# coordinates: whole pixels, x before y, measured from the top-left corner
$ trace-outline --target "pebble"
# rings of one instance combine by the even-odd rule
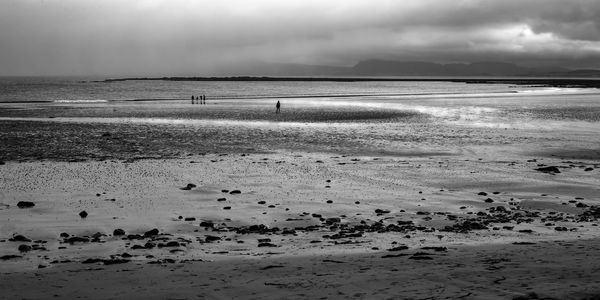
[[[28,201],[20,201],[17,203],[17,207],[22,208],[30,208],[35,206],[36,205],[32,202]]]
[[[113,232],[113,236],[121,236],[125,235],[125,231],[122,229],[115,229]]]
[[[27,252],[31,251],[32,247],[28,245],[23,244],[18,246],[18,250],[21,252]]]

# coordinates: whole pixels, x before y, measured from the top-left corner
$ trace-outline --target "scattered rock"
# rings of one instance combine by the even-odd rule
[[[191,189],[196,187],[196,185],[191,183],[188,183],[185,187],[179,188],[182,190],[191,190]]]
[[[261,204],[262,205],[266,204],[266,201],[258,201],[257,204]]]
[[[85,211],[81,211],[79,214],[80,217],[82,218],[86,218],[88,215],[88,213],[84,210]]]
[[[443,247],[437,246],[439,247],[433,246],[425,246],[427,247],[423,247],[420,249],[427,250],[432,250],[438,252],[443,252],[447,251],[447,247]]]
[[[326,224],[331,225],[332,225],[336,223],[340,223],[341,221],[341,219],[336,217],[330,217],[332,218],[327,218],[325,221]]]
[[[583,170],[587,172],[589,171],[593,171],[595,169],[591,167],[588,167]]]
[[[386,214],[390,213],[390,210],[380,209],[375,209],[375,213],[379,215]]]
[[[495,201],[493,199],[489,198],[488,198],[484,200],[484,202],[488,203],[492,203]]]
[[[0,256],[0,260],[8,260],[13,259],[20,258],[23,256],[15,255],[2,255],[4,256]]]
[[[202,221],[199,226],[201,227],[212,228],[214,227],[214,223],[211,221]]]
[[[543,167],[534,169],[534,170],[546,173],[561,173],[557,166],[548,166],[547,167]]]
[[[267,266],[266,266],[260,269],[261,270],[266,270],[274,268],[281,268],[285,266],[277,265],[269,265]],[[265,284],[266,286],[266,283]]]
[[[232,190],[232,191],[228,193],[230,194],[241,194],[241,191],[239,190]]]
[[[9,241],[18,242],[31,242],[32,240],[22,235],[14,235],[13,237],[9,239]]]
[[[231,208],[231,206],[226,206],[222,208],[225,210],[230,210]]]
[[[226,201],[226,198],[218,198],[217,201],[222,202],[222,201]]]
[[[24,244],[18,246],[18,250],[21,252],[28,252],[32,250],[32,247],[28,245]]]
[[[159,230],[155,228],[153,229],[148,231],[144,233],[144,237],[151,237],[155,236],[159,234]]]
[[[22,208],[30,208],[35,206],[36,205],[32,202],[28,201],[20,201],[17,203],[17,207]]]
[[[183,220],[186,221],[196,221],[196,218],[194,217],[187,217]]]
[[[113,232],[113,236],[122,236],[126,234],[124,230],[122,229],[115,229]]]
[[[258,247],[277,247],[277,246],[271,243],[265,242],[264,243],[260,243],[259,242]]]
[[[205,241],[209,243],[212,242],[216,241],[220,241],[221,239],[221,237],[209,235],[206,235],[205,237]]]
[[[409,249],[409,247],[404,245],[400,245],[402,246],[399,246],[388,249],[388,251],[393,252],[397,251],[401,251]]]
[[[85,237],[80,237],[75,236],[64,239],[64,242],[71,244],[78,243],[86,243],[90,241],[89,239]]]

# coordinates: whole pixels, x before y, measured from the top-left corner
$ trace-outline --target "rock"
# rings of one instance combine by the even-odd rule
[[[208,243],[216,241],[220,241],[221,239],[221,237],[209,235],[206,235],[205,238],[205,242],[209,242]]]
[[[482,196],[486,196],[489,195],[485,192],[480,192],[476,195]]]
[[[588,167],[583,170],[587,172],[589,171],[593,171],[595,169],[591,167]]]
[[[229,193],[229,190],[227,189],[222,189],[221,192],[224,193]]]
[[[191,189],[196,187],[196,185],[191,183],[188,183],[185,187],[179,188],[182,190],[191,190]]]
[[[187,217],[183,220],[186,221],[196,221],[196,218],[194,217]]]
[[[534,169],[534,170],[546,173],[561,173],[557,166],[548,166],[547,167],[543,167]]]
[[[0,256],[0,260],[8,260],[13,259],[20,258],[23,256],[15,255],[2,255],[4,256]]]
[[[232,191],[228,193],[230,194],[241,194],[241,191],[239,190],[232,190]]]
[[[262,205],[266,204],[266,201],[258,201],[257,204],[261,204]]]
[[[259,242],[258,247],[277,247],[277,246],[273,244],[268,242],[263,242],[265,243],[260,243]]]
[[[69,233],[64,232],[60,233],[60,237],[63,238],[67,238],[71,235],[67,234]]]
[[[22,208],[30,208],[35,206],[36,205],[32,202],[28,201],[20,201],[17,203],[17,207]]]
[[[117,264],[121,264],[130,262],[130,260],[124,259],[107,259],[102,261],[104,265],[110,265]]]
[[[394,252],[396,251],[400,251],[409,249],[409,247],[404,245],[400,245],[402,246],[399,246],[388,249],[388,251]]]
[[[83,261],[82,260],[82,264],[91,264],[96,263],[103,262],[103,259],[95,258],[89,258],[87,259]]]
[[[320,218],[323,216],[320,214],[314,213],[310,215],[313,217],[316,218]]]
[[[231,208],[231,206],[226,206],[222,208],[225,210],[230,210]]]
[[[77,242],[85,243],[89,242],[89,239],[84,237],[80,237],[75,236],[68,238],[63,241],[70,244],[79,243]]]
[[[28,252],[32,250],[32,247],[28,245],[24,244],[18,246],[18,250],[21,252]]]
[[[102,137],[110,137],[111,135],[111,133],[107,132],[106,132],[102,134]]]
[[[329,225],[332,225],[336,223],[340,223],[341,221],[341,219],[336,217],[333,217],[325,219],[325,223]]]
[[[158,246],[159,248],[164,247],[178,247],[180,246],[179,242],[175,241],[170,241],[165,244],[159,244]]]
[[[20,242],[31,242],[32,240],[22,235],[14,235],[13,237],[9,239],[9,241]]]
[[[122,229],[115,229],[113,232],[113,236],[122,236],[126,234],[124,230]]]
[[[202,227],[212,228],[214,227],[214,223],[211,221],[202,221],[199,226]]]
[[[495,201],[493,199],[489,198],[488,198],[484,200],[484,202],[488,203],[492,203]]]
[[[432,250],[438,252],[443,252],[447,251],[447,248],[445,247],[437,246],[439,247],[433,246],[425,246],[427,247],[423,247],[420,249],[427,250]]]
[[[332,200],[328,200],[327,199],[326,203],[330,204],[334,202]]]
[[[222,202],[222,201],[226,201],[226,198],[218,198],[217,201]]]
[[[386,214],[390,213],[390,210],[380,209],[375,209],[375,213],[379,215]]]
[[[88,215],[88,213],[84,210],[85,211],[81,211],[79,214],[80,217],[82,218],[86,218]]]
[[[144,236],[137,234],[128,234],[126,238],[130,240],[139,240],[144,239]]]
[[[159,230],[155,228],[153,229],[148,231],[144,233],[144,237],[151,237],[155,236],[159,234]]]

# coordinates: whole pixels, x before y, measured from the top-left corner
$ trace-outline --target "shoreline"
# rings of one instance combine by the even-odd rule
[[[577,77],[560,77],[556,78],[550,77],[484,77],[486,76],[479,77],[475,76],[471,77],[430,77],[426,76],[420,77],[354,77],[350,76],[346,77],[280,77],[258,76],[233,76],[231,77],[141,77],[119,78],[111,78],[93,82],[103,82],[107,83],[125,81],[206,81],[210,82],[227,81],[238,81],[242,82],[247,81],[270,82],[366,82],[370,81],[379,82],[408,82],[419,81],[432,82],[436,81],[449,82],[456,82],[472,84],[489,83],[496,83],[522,85],[540,85],[550,87],[569,87],[592,88],[600,88],[600,78],[596,77],[585,78]]]

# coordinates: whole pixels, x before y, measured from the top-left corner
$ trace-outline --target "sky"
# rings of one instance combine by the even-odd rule
[[[559,66],[571,68],[600,68],[600,0],[295,0],[35,0],[0,0],[0,76],[55,75],[217,75],[240,66],[263,62],[342,66],[351,66],[363,59],[384,59],[406,61],[427,61],[441,63],[464,63],[480,61],[502,61],[528,66]]]

